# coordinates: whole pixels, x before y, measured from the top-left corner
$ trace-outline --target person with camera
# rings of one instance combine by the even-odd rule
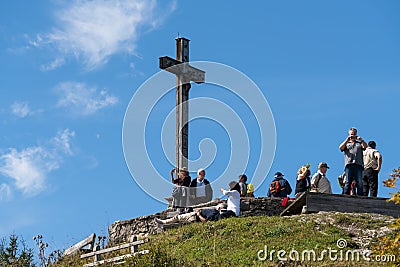
[[[172,169],[170,172],[171,183],[175,185],[173,188],[172,193],[172,206],[181,213],[184,213],[186,208],[189,203],[189,187],[191,180],[191,176],[190,178],[189,172],[186,167],[184,167],[179,170],[176,168]],[[176,174],[176,178],[174,178],[174,173]]]
[[[364,167],[363,156],[363,151],[367,148],[367,144],[361,137],[357,135],[357,128],[350,128],[348,132],[349,134],[347,138],[340,144],[339,148],[344,154],[345,167],[345,171],[347,179],[344,188],[344,194],[350,195],[351,182],[356,181],[357,195],[362,196],[363,194],[363,171]]]

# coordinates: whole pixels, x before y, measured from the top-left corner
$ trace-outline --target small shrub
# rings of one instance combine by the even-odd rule
[[[388,235],[381,238],[380,243],[376,246],[374,251],[379,255],[395,255],[396,259],[395,264],[396,266],[400,266],[400,218],[398,218],[395,223],[390,225],[389,227],[393,228],[395,231]],[[384,181],[384,186],[398,190],[397,193],[393,193],[391,198],[387,201],[391,201],[400,206],[400,189],[396,185],[396,184],[400,178],[400,166],[398,169],[394,169],[392,174],[391,172],[390,176],[391,177]]]
[[[33,249],[27,248],[24,239],[19,240],[17,235],[13,234],[9,238],[8,245],[6,238],[2,238],[0,242],[0,266],[8,266],[23,267],[27,267],[34,266],[33,255]]]

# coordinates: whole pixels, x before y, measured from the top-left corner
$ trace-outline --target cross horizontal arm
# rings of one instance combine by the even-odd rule
[[[159,67],[162,69],[167,69],[167,68],[183,63],[179,61],[170,57],[166,56],[159,58]]]
[[[183,63],[175,59],[166,56],[159,58],[159,66],[161,69],[165,69],[170,72],[176,74],[174,75],[182,76],[186,82],[188,82],[192,81],[198,83],[204,83],[205,81],[205,71],[196,68],[191,66],[187,63]]]

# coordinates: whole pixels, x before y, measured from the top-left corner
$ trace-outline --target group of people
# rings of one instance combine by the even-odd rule
[[[325,193],[332,193],[331,185],[330,182],[326,176],[326,173],[329,168],[326,162],[321,162],[318,166],[318,171],[311,177],[310,165],[301,166],[298,171],[297,174],[295,192],[295,197],[297,197],[303,193],[307,191]],[[292,193],[292,188],[288,180],[286,180],[281,172],[276,172],[273,180],[270,185],[267,196],[270,197],[279,197],[284,198],[288,196]]]
[[[345,165],[343,174],[339,176],[338,180],[339,184],[342,188],[342,194],[377,197],[378,189],[378,175],[382,165],[382,157],[380,153],[376,148],[376,141],[365,142],[361,137],[357,135],[357,128],[350,128],[346,139],[340,144],[339,148],[344,154]],[[325,193],[333,193],[330,182],[326,175],[329,166],[325,161],[318,164],[318,171],[310,178],[311,173],[310,169],[310,165],[301,166],[297,173],[295,193],[295,197],[306,191]],[[274,179],[270,185],[268,196],[282,197],[286,197],[291,194],[292,190],[290,183],[282,176],[284,176],[280,171],[274,174]]]
[[[170,173],[171,181],[175,186],[172,193],[173,201],[173,206],[180,209],[181,213],[185,208],[195,205],[208,202],[212,200],[213,191],[209,181],[205,177],[206,174],[204,169],[199,169],[197,172],[197,177],[192,180],[189,174],[189,171],[184,167],[178,171],[176,169],[172,169]],[[175,179],[173,174],[177,172]]]
[[[238,181],[232,181],[228,184],[229,190],[226,190],[222,188],[220,190],[223,195],[227,196],[227,200],[226,205],[223,203],[221,203],[216,206],[201,208],[194,210],[192,208],[184,210],[187,212],[180,212],[179,214],[172,217],[164,220],[157,218],[154,219],[158,226],[161,227],[166,224],[170,224],[178,222],[196,222],[214,221],[225,218],[231,217],[235,217],[240,215],[240,202],[241,188]],[[205,170],[201,169],[197,173],[203,171]],[[198,201],[194,202],[198,204]]]
[[[254,188],[252,184],[247,184],[247,177],[245,174],[239,175],[238,181],[231,181],[228,186],[229,190],[220,189],[221,193],[228,197],[226,205],[220,204],[214,207],[204,208],[193,210],[193,206],[211,201],[213,193],[210,183],[205,177],[205,170],[200,168],[197,172],[197,178],[192,180],[186,167],[178,171],[174,169],[170,171],[171,181],[175,186],[173,192],[173,206],[179,210],[179,214],[167,220],[155,219],[156,223],[160,225],[182,221],[204,221],[213,220],[240,215],[240,197],[254,197]],[[357,128],[350,128],[346,139],[340,144],[339,148],[344,154],[345,165],[343,174],[339,178],[339,183],[342,187],[342,193],[347,195],[354,194],[361,196],[371,196],[376,197],[378,190],[378,175],[382,165],[382,157],[380,153],[376,148],[376,144],[373,140],[367,143],[357,134]],[[332,194],[331,184],[326,175],[328,169],[330,168],[326,162],[320,162],[316,173],[311,177],[310,165],[301,166],[297,173],[295,192],[296,197],[307,191]],[[292,192],[292,188],[289,182],[281,172],[275,172],[274,178],[269,187],[267,196],[285,198],[289,196]],[[176,172],[176,178],[173,177]]]

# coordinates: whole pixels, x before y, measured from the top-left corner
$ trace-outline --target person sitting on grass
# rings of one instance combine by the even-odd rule
[[[220,202],[217,206],[199,209],[195,211],[183,214],[177,215],[171,218],[170,218],[164,220],[157,218],[154,219],[154,220],[160,228],[161,227],[166,224],[170,224],[180,222],[196,222],[215,221],[219,219],[221,210],[224,208],[224,204]]]
[[[230,217],[235,217],[240,215],[240,187],[238,182],[232,181],[228,184],[229,188],[229,191],[227,191],[222,188],[220,190],[224,195],[228,196],[227,205],[227,209],[225,212],[223,209],[225,204],[219,204],[215,207],[205,208],[183,214],[177,215],[171,218],[163,220],[156,218],[154,220],[160,228],[161,227],[166,224],[170,224],[178,222],[190,222],[201,221],[201,222],[213,220],[217,220]]]
[[[232,181],[231,181],[228,186],[229,186],[229,191],[227,191],[222,188],[219,190],[224,194],[222,195],[228,196],[227,205],[227,211],[225,212],[221,212],[220,217],[221,218],[235,217],[240,215],[240,186],[238,182]]]

